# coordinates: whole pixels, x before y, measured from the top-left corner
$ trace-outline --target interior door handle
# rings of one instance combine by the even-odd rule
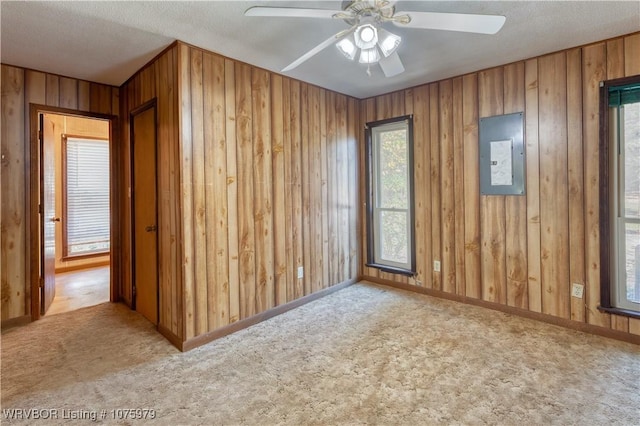
[[[157,226],[153,225],[154,226],[146,226],[145,229],[146,232],[155,232],[157,230]]]
[[[54,217],[49,220],[52,222],[60,222],[61,220],[62,219],[58,217]]]

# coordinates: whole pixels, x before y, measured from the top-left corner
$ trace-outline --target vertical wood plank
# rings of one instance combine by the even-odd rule
[[[78,109],[82,111],[91,111],[91,86],[89,82],[80,80],[82,81],[78,81]]]
[[[573,49],[567,52],[567,127],[568,149],[567,157],[568,163],[568,198],[569,217],[568,221],[569,229],[569,284],[576,283],[584,285],[585,281],[585,256],[584,249],[585,245],[584,210],[584,186],[582,132],[582,102],[581,49]],[[584,300],[580,298],[570,297],[570,319],[577,321],[584,322],[586,316]]]
[[[569,266],[566,261],[569,257],[568,219],[567,148],[567,118],[566,101],[567,97],[566,80],[566,54],[562,52],[557,54],[546,56],[539,59],[539,83],[540,127],[539,132],[540,160],[540,206],[541,236],[541,266],[543,291],[542,312],[568,319],[570,309],[569,292]]]
[[[302,160],[301,164],[302,188],[302,215],[303,251],[303,294],[306,295],[312,292],[311,278],[310,275],[311,270],[313,237],[311,233],[310,219],[311,217],[311,200],[310,181],[312,180],[310,168],[311,149],[309,137],[309,123],[310,119],[309,92],[310,87],[306,84],[301,84],[300,98],[301,110],[301,150]]]
[[[240,306],[240,320],[255,315],[256,299],[255,241],[254,214],[254,182],[253,178],[254,166],[252,108],[252,70],[250,66],[243,64],[236,64],[235,96],[236,102],[237,165],[238,183],[238,218],[239,252]]]
[[[526,212],[526,196],[507,196],[505,200],[505,232],[506,239],[505,243],[507,276],[507,304],[513,306],[524,309],[528,309],[527,270]],[[504,113],[525,112],[524,62],[519,62],[504,67]]]
[[[489,301],[504,304],[506,303],[506,257],[505,242],[506,236],[505,225],[505,196],[485,196],[480,197],[481,231],[482,286],[482,299]],[[503,101],[503,68],[495,68],[490,70],[479,73],[478,82],[479,117],[486,117],[503,114],[504,110]]]
[[[640,74],[640,33],[636,33],[636,34],[624,37],[624,56],[625,60],[624,62],[625,76],[631,76],[635,75]]]
[[[458,77],[453,79],[452,84],[453,91],[452,96],[453,106],[452,110],[453,116],[453,156],[454,178],[453,190],[454,208],[454,250],[455,270],[456,294],[464,296],[466,291],[465,278],[465,217],[464,194],[465,169],[464,166],[464,137],[463,104],[463,77]]]
[[[238,189],[239,185],[238,178],[237,148],[239,144],[236,138],[236,127],[239,123],[236,119],[236,92],[235,63],[228,59],[224,59],[224,103],[225,113],[226,157],[227,171],[226,182],[228,214],[228,225],[227,229],[228,249],[229,315],[229,324],[240,320],[240,296],[242,285],[240,281],[239,258],[239,244],[240,240],[239,229]]]
[[[2,187],[0,198],[0,213],[2,220],[2,226],[0,232],[0,267],[1,289],[0,311],[2,320],[13,318],[28,314],[26,290],[29,286],[26,274],[28,267],[25,263],[25,250],[26,246],[25,231],[27,216],[25,212],[25,182],[24,178],[26,157],[25,144],[25,73],[23,69],[2,64],[0,73],[2,93],[1,98],[1,140],[0,151],[2,158],[0,162]]]
[[[525,124],[526,185],[527,201],[527,264],[528,272],[527,276],[528,304],[529,311],[542,312],[542,294],[540,252],[540,237],[541,231],[540,227],[539,156],[539,130],[538,59],[525,61],[525,107],[526,111]]]
[[[338,282],[338,263],[339,235],[337,209],[339,201],[337,187],[340,183],[337,179],[337,173],[336,169],[337,159],[337,145],[339,142],[337,138],[336,121],[336,95],[329,91],[326,96],[327,100],[326,123],[326,158],[324,159],[327,165],[326,175],[328,191],[328,205],[332,213],[326,218],[328,235],[326,237],[328,241],[328,259],[327,268],[329,272],[329,279],[332,284]]]
[[[429,84],[429,111],[430,123],[429,127],[430,137],[430,167],[431,177],[430,181],[431,189],[431,235],[432,257],[429,261],[430,270],[432,271],[431,288],[438,290],[442,290],[442,272],[436,272],[432,266],[434,261],[442,261],[442,239],[441,216],[442,199],[441,190],[440,138],[439,131],[439,88],[437,83]]]
[[[336,284],[344,281],[349,278],[349,255],[350,251],[349,244],[349,212],[355,206],[349,202],[349,181],[348,164],[349,151],[348,128],[348,108],[346,95],[336,95],[336,122],[337,128],[336,139],[337,143],[336,162],[337,173],[336,182],[336,187],[332,190],[337,193],[337,208],[339,245],[338,256],[338,271],[337,280],[330,284]]]
[[[587,323],[609,328],[611,324],[610,314],[600,313],[597,308],[600,302],[600,270],[599,193],[599,83],[606,78],[606,47],[604,43],[593,44],[582,49],[582,68],[583,130],[584,197],[585,209],[584,207],[586,283],[584,296],[587,307]]]
[[[157,192],[157,203],[158,207],[157,216],[157,221],[158,230],[157,234],[158,254],[158,273],[159,291],[158,298],[159,306],[158,313],[160,325],[177,334],[172,328],[171,313],[171,277],[168,269],[173,259],[165,257],[170,254],[170,241],[171,229],[167,214],[170,210],[169,187],[168,181],[170,174],[163,166],[169,164],[169,126],[165,125],[168,121],[168,112],[171,107],[171,101],[169,93],[170,83],[168,79],[168,54],[158,58],[158,64],[156,68],[156,85],[154,89],[157,96]],[[129,109],[127,104],[123,110],[127,116]],[[126,85],[123,92],[127,91]],[[127,199],[123,204],[127,205]]]
[[[252,68],[252,77],[253,143],[254,165],[254,205],[255,239],[256,303],[256,312],[262,312],[274,306],[274,273],[272,199],[272,166],[270,108],[270,76],[268,72],[254,68]]]
[[[191,68],[190,47],[181,44],[178,57],[179,67],[180,127],[180,153],[182,171],[179,186],[181,194],[183,241],[183,268],[182,272],[184,289],[184,338],[188,339],[196,336],[196,299],[194,277],[194,260],[195,254],[193,245],[194,237],[193,211],[192,160],[192,143],[191,94]]]
[[[294,261],[293,267],[295,279],[293,289],[292,299],[296,299],[304,295],[304,279],[297,279],[297,268],[304,265],[304,258],[303,197],[302,193],[303,187],[303,168],[304,160],[302,156],[302,143],[301,116],[302,112],[301,101],[301,86],[299,81],[291,81],[290,110],[291,142],[291,195],[293,212],[292,213],[292,230]]]
[[[275,305],[285,304],[287,300],[287,284],[288,280],[287,269],[287,254],[286,227],[287,205],[285,197],[285,178],[284,129],[283,93],[283,77],[274,74],[271,78],[271,131],[272,139],[271,143],[273,187],[273,227],[274,249],[274,277]]]
[[[611,79],[620,78],[625,76],[624,44],[624,39],[620,38],[616,39],[610,40],[606,42],[606,57],[607,79]]]
[[[205,115],[204,127],[205,137],[205,191],[206,207],[205,218],[207,238],[207,256],[208,308],[209,312],[208,325],[210,330],[229,324],[229,295],[228,244],[227,171],[227,149],[225,111],[225,66],[223,58],[213,54],[205,54],[203,59],[203,80],[205,87],[204,105]]]
[[[426,140],[428,117],[424,110],[427,105],[425,86],[422,86],[410,89],[412,93],[411,99],[412,103],[411,108],[413,116],[414,172],[414,212],[416,267],[415,284],[422,287],[427,284],[426,280],[431,278],[430,270],[428,266],[430,257],[427,253],[427,245],[430,253],[430,246],[427,232],[430,233],[430,221],[427,221],[427,204],[429,200],[425,190],[430,188],[428,182],[427,169],[428,157],[427,153],[428,145]],[[429,228],[427,231],[427,223],[429,223]]]
[[[204,203],[202,212],[204,227],[203,232],[205,246],[197,253],[200,258],[199,267],[205,269],[206,309],[207,330],[213,330],[218,327],[218,320],[220,316],[219,309],[225,307],[218,304],[224,301],[222,295],[217,292],[217,282],[226,278],[220,277],[217,268],[217,259],[218,245],[216,239],[218,233],[217,218],[223,219],[226,212],[222,212],[222,217],[215,211],[217,207],[214,184],[214,180],[217,173],[215,162],[218,153],[214,153],[220,129],[213,130],[214,125],[221,125],[220,121],[216,121],[214,117],[213,94],[216,75],[213,70],[213,55],[203,51],[201,59],[202,111],[202,123],[203,135],[201,160],[194,158],[194,162],[198,162],[203,165],[202,178],[202,198]],[[222,195],[226,197],[226,193],[222,191]]]
[[[330,98],[331,91],[320,90],[319,119],[319,138],[320,160],[321,190],[321,201],[322,207],[320,221],[322,240],[322,256],[324,263],[321,269],[322,276],[321,283],[322,288],[331,285],[336,282],[331,278],[332,267],[335,269],[337,251],[330,253],[330,246],[331,242],[329,232],[330,212],[335,211],[336,206],[331,206],[332,196],[332,191],[331,187],[333,175],[331,175],[331,165],[328,160],[331,150],[330,143],[328,139],[329,135],[328,115],[335,111],[334,106],[334,100]]]
[[[171,209],[169,213],[170,226],[172,230],[170,250],[170,255],[173,260],[170,266],[172,306],[172,328],[179,337],[185,339],[186,307],[184,277],[182,267],[182,262],[184,258],[184,248],[178,244],[183,240],[183,230],[180,224],[182,213],[180,182],[181,171],[180,166],[180,127],[175,125],[170,128],[170,136],[168,142],[171,148],[169,152],[170,157],[169,162],[170,166],[169,170],[170,176],[169,185]],[[168,54],[169,65],[167,69],[167,80],[171,85],[169,92],[171,107],[168,112],[168,123],[180,123],[180,115],[179,110],[181,106],[179,84],[180,75],[179,66],[179,49],[176,45]]]
[[[465,296],[481,299],[482,293],[481,281],[480,232],[480,201],[478,175],[479,177],[478,126],[478,99],[477,74],[473,73],[463,77],[463,103],[462,108],[464,132],[464,223],[465,273]]]
[[[55,75],[50,74],[46,74],[46,105],[58,107],[59,105],[59,77]]]
[[[294,220],[293,189],[293,177],[292,156],[293,158],[291,115],[291,80],[288,78],[283,78],[282,83],[282,108],[283,158],[284,180],[284,230],[286,278],[285,302],[293,300],[295,281],[297,278],[295,251]]]
[[[441,277],[442,281],[441,288],[444,292],[456,294],[455,257],[455,206],[454,183],[455,176],[454,163],[453,118],[453,90],[452,79],[439,82],[439,121],[440,167],[441,221],[440,225],[442,234],[441,259]]]
[[[210,296],[207,291],[210,280],[212,285],[215,278],[215,270],[209,271],[214,274],[212,278],[208,276],[209,268],[214,268],[214,264],[209,264],[209,259],[213,259],[212,253],[207,250],[207,226],[205,214],[206,210],[205,188],[206,184],[205,179],[205,153],[203,81],[203,53],[200,49],[190,48],[190,61],[191,135],[192,141],[191,152],[183,152],[184,157],[189,156],[192,173],[190,177],[186,172],[183,176],[185,185],[191,185],[192,205],[186,207],[191,209],[193,229],[193,273],[194,298],[195,306],[194,316],[195,324],[195,335],[199,335],[208,331],[208,307],[215,308],[215,293]],[[150,95],[145,87],[143,99]],[[213,164],[207,164],[207,169]]]
[[[310,219],[311,267],[309,271],[311,282],[311,292],[316,292],[322,288],[323,269],[326,265],[323,256],[322,215],[322,174],[321,163],[322,159],[321,152],[320,129],[320,102],[321,90],[314,86],[310,86],[308,90],[309,104],[309,127],[308,132],[309,150],[309,170],[310,176],[309,187],[310,209]]]
[[[207,109],[213,112],[212,116],[213,128],[213,167],[214,171],[213,182],[213,209],[210,202],[208,210],[213,210],[213,217],[215,233],[214,237],[216,282],[215,287],[216,301],[216,310],[214,326],[217,328],[229,324],[230,298],[228,249],[229,245],[227,232],[228,226],[227,163],[227,146],[225,112],[225,67],[224,58],[216,55],[212,57],[212,80],[213,88],[206,92],[212,92],[212,105]],[[207,219],[207,223],[211,224],[211,219]]]
[[[70,78],[60,77],[59,84],[59,106],[65,108],[74,109],[78,109],[78,80]]]

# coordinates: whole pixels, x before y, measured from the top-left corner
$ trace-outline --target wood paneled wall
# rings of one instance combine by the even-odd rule
[[[356,170],[358,109],[357,100],[275,74],[192,47],[180,44],[178,57],[180,106],[182,223],[184,255],[185,341],[334,285],[357,277],[357,177]],[[304,278],[297,279],[298,266],[304,267]]]
[[[121,296],[130,306],[132,298],[131,274],[132,270],[131,211],[131,170],[130,117],[132,112],[143,105],[155,99],[156,103],[157,127],[157,184],[159,295],[159,326],[166,333],[170,333],[177,338],[183,337],[183,292],[182,269],[180,189],[179,184],[180,171],[178,95],[178,46],[174,44],[132,77],[121,88],[120,99],[121,103],[122,141],[120,155],[122,186],[121,201],[122,205],[121,216],[123,243],[121,248],[122,278]]]
[[[129,113],[156,97],[158,122],[159,261],[160,265],[160,328],[179,342],[184,342],[358,276],[357,189],[357,148],[358,100],[272,73],[178,42],[122,86],[122,164],[129,165]],[[132,246],[127,240],[123,246],[123,295],[131,295],[130,259]],[[130,205],[124,190],[123,235],[130,235]],[[129,166],[123,166],[122,174],[126,189],[130,181]],[[298,266],[304,267],[304,279],[297,279]]]
[[[599,217],[599,151],[599,81],[640,74],[640,33],[622,37],[482,71],[361,101],[362,120],[369,121],[414,113],[414,125],[417,275],[414,279],[381,272],[361,265],[364,277],[387,279],[440,291],[639,335],[640,320],[601,313],[598,309],[600,289]],[[478,177],[478,118],[519,111],[525,112],[526,172],[526,196],[480,196]],[[570,283],[585,284],[585,299],[570,297]],[[433,260],[441,260],[441,272],[433,272]],[[363,237],[363,254],[367,242]]]
[[[119,105],[119,90],[113,87],[59,76],[2,64],[1,73],[1,138],[1,179],[2,185],[0,214],[1,222],[0,254],[1,296],[0,308],[2,321],[31,314],[31,295],[30,270],[33,260],[30,254],[30,244],[31,232],[38,232],[34,225],[30,223],[30,166],[37,163],[38,153],[31,152],[30,145],[31,130],[30,115],[30,104],[37,104],[102,114],[118,115]]]

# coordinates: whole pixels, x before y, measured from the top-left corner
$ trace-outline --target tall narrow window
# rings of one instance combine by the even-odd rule
[[[608,284],[610,295],[603,294],[602,303],[604,307],[634,312],[640,314],[640,76],[633,83],[626,79],[626,84],[608,84],[604,94],[608,98],[604,133],[608,155],[608,182],[603,182],[608,189],[608,216],[609,246],[604,255],[610,258],[602,261],[608,261],[609,277],[604,277],[603,286]]]
[[[367,183],[368,195],[368,240],[369,246],[368,265],[398,273],[411,274],[415,271],[414,230],[412,117],[407,116],[399,118],[367,124],[367,169],[369,178]]]
[[[109,140],[74,137],[64,135],[63,140],[63,253],[65,258],[108,253],[110,248],[109,168]]]

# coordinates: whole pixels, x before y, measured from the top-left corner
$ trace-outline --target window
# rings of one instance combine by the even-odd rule
[[[108,253],[110,248],[109,168],[109,140],[82,138],[63,135],[63,254],[65,258],[80,256]]]
[[[368,200],[367,204],[368,218],[367,222],[368,240],[368,265],[392,272],[411,275],[415,272],[413,189],[413,163],[412,120],[411,115],[399,118],[367,124],[367,186]]]
[[[604,84],[602,96],[607,102],[602,108],[603,128],[602,132],[605,158],[608,174],[604,176],[602,184],[607,190],[601,192],[602,204],[609,207],[603,218],[603,232],[602,263],[607,266],[603,268],[602,291],[602,307],[616,313],[625,313],[640,317],[640,123],[640,76],[635,78],[611,81]]]

